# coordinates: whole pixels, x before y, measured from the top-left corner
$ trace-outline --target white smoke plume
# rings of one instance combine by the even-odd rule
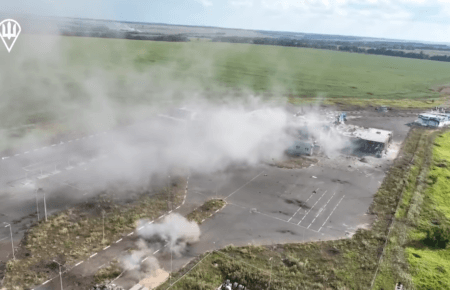
[[[138,227],[140,227],[144,224],[143,228],[137,230],[137,234],[143,239],[151,244],[155,242],[163,244],[167,244],[167,250],[172,252],[176,257],[180,257],[186,249],[187,245],[197,242],[200,236],[200,229],[197,223],[193,221],[191,222],[182,216],[176,213],[173,213],[166,216],[161,223],[155,224],[148,224],[148,221],[143,220],[138,223]]]
[[[143,240],[138,240],[137,245],[138,249],[130,254],[125,256],[120,259],[120,264],[121,268],[125,271],[124,276],[125,277],[134,281],[134,282],[138,282],[142,279],[154,274],[160,267],[157,259],[152,255],[152,251]]]
[[[343,150],[350,146],[349,140],[341,135],[338,131],[336,127],[333,123],[335,119],[336,112],[329,112],[328,114],[321,112],[316,108],[311,110],[300,115],[297,120],[292,126],[307,132],[307,134],[315,140],[320,147],[320,149],[328,158],[334,158],[341,154]]]

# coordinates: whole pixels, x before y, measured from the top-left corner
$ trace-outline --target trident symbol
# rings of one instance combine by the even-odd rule
[[[16,23],[13,23],[13,31],[11,32],[11,21],[7,22],[7,33],[5,30],[5,24],[2,25],[2,35],[3,37],[7,37],[9,41],[11,38],[12,37],[16,37],[16,30],[17,26]]]
[[[21,28],[18,22],[12,19],[6,19],[1,22],[0,21],[1,31],[0,37],[5,45],[8,51],[9,52],[10,52],[20,33],[21,32]],[[9,44],[5,41],[7,37],[8,41],[9,40],[13,39],[12,43]]]

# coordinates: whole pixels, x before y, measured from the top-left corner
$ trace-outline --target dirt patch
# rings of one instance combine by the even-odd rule
[[[277,230],[277,232],[284,234],[287,234],[296,235],[298,234],[290,230]]]
[[[350,184],[350,182],[341,180],[339,179],[332,179],[332,182],[343,184]]]
[[[148,277],[140,281],[139,284],[150,289],[154,289],[158,286],[165,282],[168,279],[169,275],[170,274],[162,269],[159,269],[154,272],[151,277]]]
[[[309,209],[309,208],[306,204],[306,203],[300,200],[294,199],[284,199],[284,201],[288,204],[294,204],[304,209]]]
[[[326,254],[332,257],[339,255],[342,252],[338,249],[333,247],[329,247],[331,248],[328,248],[325,250]]]

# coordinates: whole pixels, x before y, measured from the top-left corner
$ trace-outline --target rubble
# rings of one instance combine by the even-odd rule
[[[94,286],[93,286],[92,290],[126,290],[122,287],[114,284],[107,284],[109,285],[103,284],[98,284]]]
[[[238,282],[231,283],[230,280],[226,280],[217,290],[251,290],[246,287],[242,285],[237,283]]]

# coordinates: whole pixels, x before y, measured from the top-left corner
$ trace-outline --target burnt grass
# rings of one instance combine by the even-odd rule
[[[266,246],[255,246],[239,247],[229,246],[219,251],[207,252],[190,263],[173,276],[174,279],[184,277],[169,289],[215,289],[227,279],[241,284],[251,289],[267,289],[269,282],[272,289],[370,289],[380,257],[383,252],[389,229],[394,218],[398,204],[410,178],[417,173],[411,169],[414,158],[419,151],[419,145],[424,136],[425,130],[418,128],[413,128],[408,134],[399,155],[392,166],[376,194],[368,212],[376,217],[371,229],[358,229],[352,238],[330,241],[326,241],[296,244],[285,244]],[[170,286],[165,283],[156,289],[166,289]]]
[[[6,263],[6,272],[2,285],[8,289],[30,289],[56,275],[59,270],[54,267],[53,258],[68,266],[72,266],[79,261],[83,260],[91,254],[110,244],[115,240],[120,238],[134,229],[137,221],[143,218],[154,219],[175,206],[181,205],[185,193],[186,179],[182,177],[174,177],[170,189],[168,187],[158,190],[140,189],[133,193],[137,198],[132,201],[120,201],[116,200],[106,192],[102,192],[98,196],[76,206],[49,217],[47,223],[43,220],[33,226],[27,231],[19,245],[15,261],[11,260]],[[85,277],[81,280],[77,277],[71,277],[71,283],[85,289],[89,288],[100,277]],[[102,235],[103,227],[103,215],[104,213],[105,235],[104,240]],[[168,201],[169,192],[172,199]],[[115,273],[115,268],[110,270]]]

